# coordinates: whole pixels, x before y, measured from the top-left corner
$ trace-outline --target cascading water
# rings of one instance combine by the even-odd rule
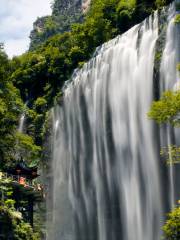
[[[23,133],[25,129],[24,128],[25,123],[26,119],[26,115],[25,110],[24,110],[21,115],[19,120],[18,131],[18,132]],[[25,104],[25,109],[28,103],[28,100]]]
[[[20,118],[19,123],[18,132],[22,133],[24,129],[25,115],[24,113],[23,113]]]
[[[161,235],[161,226],[163,222],[164,211],[163,196],[168,195],[168,185],[165,194],[163,186],[163,176],[161,166],[159,154],[160,147],[157,126],[147,119],[147,113],[153,99],[153,78],[155,51],[156,44],[158,37],[158,14],[156,13],[141,24],[134,27],[124,34],[105,44],[97,51],[96,56],[79,71],[74,74],[73,78],[64,91],[63,103],[54,110],[53,175],[52,205],[53,211],[48,234],[48,240],[159,240]],[[161,66],[161,81],[167,82],[162,77],[166,70],[162,65],[170,55],[165,53],[169,41],[168,36]],[[173,61],[173,73],[177,70]],[[170,17],[169,30],[173,13]],[[172,35],[173,40],[176,35]],[[172,64],[171,59],[168,64]]]

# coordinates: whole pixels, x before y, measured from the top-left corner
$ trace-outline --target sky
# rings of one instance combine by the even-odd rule
[[[52,0],[0,0],[0,42],[4,43],[6,52],[10,58],[16,55],[20,55],[28,49],[30,39],[29,38],[30,32],[33,27],[33,22],[39,17],[51,14],[51,9],[50,7]]]

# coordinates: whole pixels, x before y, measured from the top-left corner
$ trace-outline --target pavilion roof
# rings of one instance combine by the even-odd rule
[[[15,175],[24,176],[29,179],[33,179],[38,177],[39,175],[37,174],[38,168],[37,166],[30,167],[23,161],[22,161],[18,163],[15,167],[8,170],[8,173]]]

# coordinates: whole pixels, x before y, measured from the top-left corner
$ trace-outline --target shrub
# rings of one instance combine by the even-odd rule
[[[163,225],[164,239],[169,240],[176,240],[180,239],[180,207],[176,207],[178,208],[175,208],[172,212],[168,214],[168,217],[166,222],[164,226]]]
[[[173,125],[178,125],[179,123],[179,121],[177,121],[176,116],[180,111],[180,91],[173,92],[171,91],[165,91],[163,95],[159,101],[154,101],[148,114],[148,116],[150,119],[154,119],[157,123],[161,124],[162,123],[166,123],[168,122],[172,124]]]

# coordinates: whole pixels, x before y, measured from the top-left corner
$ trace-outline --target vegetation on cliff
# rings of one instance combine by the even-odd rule
[[[40,239],[40,234],[38,231],[34,232],[31,225],[25,221],[23,214],[15,208],[16,202],[14,199],[13,194],[12,181],[10,178],[5,180],[0,177],[0,227],[1,225],[0,232],[0,239],[3,240],[11,239],[16,240],[36,240]],[[22,202],[22,207],[25,203],[27,199],[23,199]]]
[[[163,228],[164,234],[164,239],[169,240],[175,240],[180,239],[180,207],[175,208],[169,215],[168,213],[168,216],[167,220]]]
[[[3,47],[1,44],[0,55],[0,64],[1,62],[0,71],[0,129],[0,169],[5,169],[10,166],[16,163],[19,157],[21,156],[25,157],[32,153],[34,155],[35,153],[37,157],[38,153],[40,150],[34,143],[33,139],[27,135],[18,133],[17,128],[19,120],[19,117],[22,112],[24,108],[23,102],[20,96],[20,91],[13,84],[10,78],[12,71],[12,63],[8,59],[3,49]],[[18,150],[19,146],[21,146],[21,150],[23,153],[22,155]]]
[[[152,103],[148,116],[149,118],[154,120],[159,124],[169,124],[174,127],[180,127],[180,120],[179,116],[180,110],[180,90],[178,89],[175,91],[168,91],[164,92],[160,99]],[[164,239],[168,240],[172,240],[179,239],[180,237],[180,207],[178,206],[177,206],[168,214],[166,222],[164,226],[163,227],[164,235]],[[169,146],[164,146],[161,150],[160,154],[165,161],[169,164],[179,164],[180,162],[180,147],[175,145],[167,145]],[[179,67],[176,68],[179,70]]]
[[[52,14],[51,16],[47,16],[40,18],[37,19],[33,26],[33,29],[30,34],[31,43],[30,44],[30,50],[36,49],[38,46],[44,42],[50,37],[54,35],[59,33],[63,33],[70,30],[72,24],[76,22],[82,22],[83,18],[82,5],[81,0],[76,1],[70,0],[71,1],[64,0],[58,1],[60,0],[54,0],[53,4],[52,5]]]
[[[163,123],[167,123],[167,122],[173,125],[174,126],[178,126],[179,124],[179,117],[178,115],[180,111],[180,91],[174,91],[176,92],[171,91],[167,91],[163,93],[162,97],[158,101],[154,101],[152,104],[151,109],[148,114],[149,118],[153,119],[160,124]]]
[[[25,159],[28,164],[32,164],[37,163],[40,157],[41,148],[35,144],[33,139],[30,135],[21,133],[18,130],[19,118],[21,113],[25,110],[25,106],[22,99],[21,100],[20,92],[13,84],[10,78],[13,71],[13,66],[11,62],[8,58],[3,49],[3,45],[1,45],[0,50],[0,226],[0,239],[19,239],[17,240],[24,239],[22,240],[39,239],[37,234],[33,233],[32,227],[25,221],[20,212],[15,209],[16,202],[13,196],[13,192],[11,186],[12,179],[3,181],[2,176],[2,171],[6,171],[16,165],[16,163],[20,161],[21,158]]]

